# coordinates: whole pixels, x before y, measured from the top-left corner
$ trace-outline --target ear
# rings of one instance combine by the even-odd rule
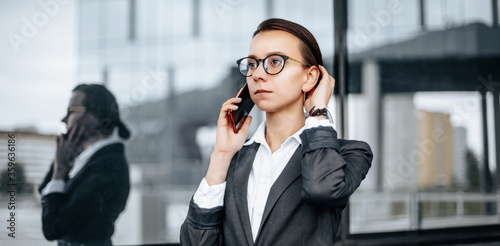
[[[319,82],[318,79],[320,75],[320,71],[318,67],[316,66],[312,66],[308,68],[306,77],[302,87],[302,91],[306,93],[310,91],[315,88],[315,85]]]

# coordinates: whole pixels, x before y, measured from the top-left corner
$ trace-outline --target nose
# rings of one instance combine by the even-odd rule
[[[61,119],[61,123],[62,122],[67,124],[68,116],[67,115],[65,116]]]
[[[265,81],[266,80],[268,75],[264,68],[264,61],[260,62],[258,66],[254,72],[251,77],[256,81],[259,80]]]

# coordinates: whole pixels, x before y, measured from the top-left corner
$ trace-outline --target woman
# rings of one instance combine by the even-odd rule
[[[346,205],[348,198],[360,184],[371,166],[372,154],[368,145],[363,142],[338,139],[332,123],[328,120],[326,107],[334,89],[334,80],[323,67],[321,52],[312,34],[305,28],[295,23],[280,19],[270,19],[261,23],[255,32],[251,43],[248,57],[238,60],[240,72],[246,77],[251,97],[259,109],[266,112],[266,121],[261,124],[255,134],[245,143],[252,117],[247,118],[239,132],[235,135],[227,113],[238,108],[234,105],[242,100],[237,98],[228,99],[222,106],[218,120],[216,144],[210,160],[208,171],[191,201],[187,217],[181,229],[181,245],[333,245],[342,210]],[[303,111],[309,112],[307,119]]]
[[[117,103],[114,97],[104,86],[95,84],[82,84],[74,88],[68,107],[67,114],[62,120],[66,125],[68,132],[57,137],[56,153],[54,162],[39,189],[42,196],[42,230],[47,240],[58,240],[58,245],[111,245],[111,237],[114,231],[114,222],[125,207],[130,187],[128,165],[125,157],[123,141],[129,138],[130,132],[120,119]]]

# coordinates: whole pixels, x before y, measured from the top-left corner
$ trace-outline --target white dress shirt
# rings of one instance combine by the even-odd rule
[[[112,134],[106,138],[97,141],[93,143],[79,154],[69,165],[71,169],[69,173],[69,177],[70,179],[76,176],[81,169],[85,166],[91,156],[95,154],[99,150],[104,147],[111,144],[118,143],[123,141],[118,135],[117,129],[115,128]],[[52,193],[64,193],[66,184],[66,181],[58,179],[54,180],[51,180],[45,187],[42,191],[42,196]]]
[[[265,122],[262,122],[250,140],[245,143],[246,146],[254,143],[259,143],[260,145],[255,157],[249,177],[247,189],[247,194],[248,210],[254,243],[259,232],[262,217],[270,189],[285,167],[301,142],[300,135],[305,129],[321,126],[335,126],[326,119],[320,120],[314,117],[308,117],[304,126],[286,140],[279,149],[272,153],[265,139]],[[226,183],[210,186],[208,184],[204,178],[201,182],[193,198],[194,202],[201,208],[212,208],[223,205]]]

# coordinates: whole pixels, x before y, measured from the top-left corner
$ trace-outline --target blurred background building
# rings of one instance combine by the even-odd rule
[[[32,11],[25,15],[10,4],[2,18],[18,20],[18,28],[6,32],[9,51],[19,57],[35,46],[43,33],[64,20],[70,24],[74,66],[70,81],[60,82],[39,99],[62,115],[43,120],[36,112],[31,124],[38,127],[22,131],[24,111],[8,114],[10,107],[2,106],[12,122],[2,121],[0,140],[5,143],[6,134],[13,132],[17,134],[19,163],[23,163],[26,183],[35,188],[48,169],[54,153],[55,128],[44,121],[57,122],[62,117],[72,87],[80,83],[103,83],[117,96],[124,122],[130,127],[133,135],[127,143],[127,155],[131,168],[132,189],[125,212],[118,219],[113,242],[119,245],[178,244],[179,230],[187,212],[187,205],[208,167],[208,160],[215,142],[216,121],[221,104],[228,98],[234,96],[245,81],[236,70],[235,61],[247,54],[253,31],[262,20],[272,17],[289,19],[307,27],[317,37],[328,70],[337,80],[336,92],[329,106],[335,112],[336,125],[343,138],[358,139],[369,143],[375,155],[372,168],[366,179],[352,197],[339,236],[339,245],[405,245],[411,241],[415,245],[449,245],[500,241],[500,205],[499,188],[500,162],[496,153],[500,152],[500,103],[498,99],[500,86],[500,35],[497,0],[356,0],[346,1],[260,0],[249,2],[238,0],[200,0],[178,1],[148,0],[89,0],[83,1],[41,0],[24,6]],[[15,245],[55,245],[44,240],[39,227],[39,196],[29,192],[20,199],[24,207],[19,213],[19,231],[29,232],[29,236],[21,233]],[[342,47],[347,49],[347,79],[339,80],[335,62]],[[253,110],[252,132],[264,117],[258,110]],[[0,243],[12,243],[4,227],[0,227]],[[0,79],[3,91],[21,89]],[[343,18],[348,21],[344,29],[334,26]],[[345,36],[348,42],[334,45],[338,36]],[[6,206],[0,207],[0,218],[8,213]],[[8,77],[9,71],[0,69],[0,76]],[[61,101],[50,102],[64,94],[68,97]],[[6,152],[0,151],[0,158],[6,161]],[[61,66],[56,72],[67,71]],[[344,86],[344,95],[339,91]]]
[[[454,158],[453,139],[454,134],[450,120],[450,115],[448,114],[421,111],[419,117],[419,123],[418,121],[419,130],[418,143],[422,144],[422,148],[429,148],[427,152],[422,151],[419,156],[418,171],[418,179],[419,177],[418,187],[422,189],[439,187],[446,188],[450,188],[453,186],[454,176]],[[426,140],[431,140],[425,146]]]

